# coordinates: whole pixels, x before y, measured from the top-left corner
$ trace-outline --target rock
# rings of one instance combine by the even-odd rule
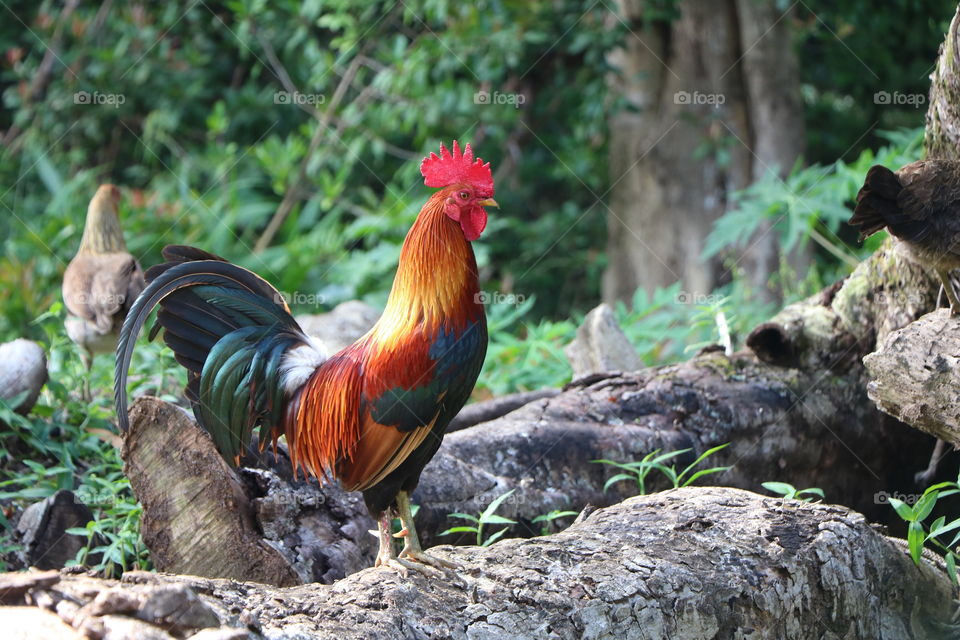
[[[0,629],[3,629],[3,637],[7,640],[84,640],[84,636],[75,630],[63,621],[54,613],[35,607],[18,606],[14,607],[0,607]]]
[[[36,343],[22,338],[0,345],[0,398],[7,401],[13,400],[22,394],[27,393],[16,404],[14,408],[18,413],[25,415],[32,409],[48,376],[45,351]]]
[[[23,547],[24,565],[45,569],[60,569],[76,557],[78,552],[87,545],[86,537],[67,534],[66,530],[72,528],[84,528],[93,518],[93,513],[71,491],[59,490],[53,495],[26,508],[21,516],[17,525],[17,532]],[[96,564],[97,558],[90,558],[90,564]]]
[[[100,638],[100,640],[174,640],[174,636],[160,628],[142,621],[124,616],[110,615],[86,620],[80,630],[88,637]]]
[[[201,629],[219,626],[220,620],[214,611],[202,601],[192,589],[183,585],[169,585],[148,590],[136,615],[141,619],[169,630],[180,632],[192,629]]]
[[[32,589],[49,587],[59,582],[60,578],[59,572],[55,571],[35,572],[0,574],[0,604],[19,604],[24,602],[25,595]]]
[[[596,373],[619,371],[628,372],[640,369],[643,365],[635,350],[618,324],[612,309],[605,303],[600,305],[587,314],[582,325],[577,330],[576,338],[564,350],[576,378]]]
[[[247,630],[238,628],[224,627],[214,629],[205,629],[189,637],[188,640],[243,640],[252,639],[253,637]]]
[[[319,339],[326,346],[330,353],[334,353],[351,344],[366,333],[377,321],[381,312],[369,305],[360,301],[347,301],[338,305],[328,313],[296,316],[296,320],[307,334]]]

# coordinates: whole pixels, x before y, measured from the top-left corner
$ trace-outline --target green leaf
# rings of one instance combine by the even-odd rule
[[[956,564],[956,558],[954,553],[951,551],[946,554],[945,558],[948,575],[955,586],[959,585],[958,580]]]
[[[915,564],[919,566],[925,538],[923,526],[919,521],[911,521],[908,530],[908,545],[910,550],[910,554]]]
[[[791,484],[783,482],[769,481],[771,482],[764,482],[760,485],[765,489],[779,495],[787,497],[791,497],[797,493],[796,488]]]
[[[489,522],[486,518],[493,515],[502,503],[514,493],[515,493],[516,489],[512,489],[501,495],[491,502],[483,512],[480,517],[480,522]]]
[[[468,533],[477,534],[477,527],[459,526],[455,527],[449,528],[439,534],[440,536],[447,535],[457,533]]]
[[[932,511],[938,499],[939,492],[934,491],[930,493],[924,493],[914,506],[913,508],[914,514],[914,519],[918,522],[922,522]]]
[[[502,529],[489,537],[483,542],[482,546],[486,547],[490,545],[497,540],[503,536],[509,529]]]
[[[682,486],[688,486],[701,477],[712,474],[725,472],[732,468],[731,466],[724,466],[722,467],[716,467],[700,470],[696,472],[689,478],[682,483]]]
[[[636,480],[635,476],[628,474],[624,473],[620,473],[615,475],[608,479],[604,485],[603,490],[605,492],[607,492],[611,486],[619,482],[626,480]]]
[[[915,514],[913,508],[912,508],[901,500],[891,497],[889,500],[890,505],[894,508],[898,515],[904,520],[908,522],[913,522],[915,519]]]
[[[511,520],[507,518],[494,514],[490,514],[488,515],[484,514],[480,521],[483,524],[498,525],[496,524],[511,525],[516,524],[516,521]]]
[[[941,516],[931,527],[931,529],[926,539],[931,539],[936,538],[945,533],[960,528],[960,519],[957,519],[949,523],[944,524],[944,518]]]
[[[479,519],[475,516],[470,514],[462,513],[453,513],[449,514],[449,517],[453,517],[462,519],[477,523],[479,523]]]

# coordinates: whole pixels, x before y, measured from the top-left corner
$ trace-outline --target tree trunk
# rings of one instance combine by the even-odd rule
[[[393,568],[367,569],[331,586],[316,584],[279,589],[261,584],[133,572],[125,575],[123,583],[65,576],[59,583],[33,588],[28,601],[55,611],[68,623],[89,635],[158,638],[183,637],[199,628],[219,629],[225,638],[231,628],[272,638],[517,638],[633,638],[687,640],[707,638],[944,638],[952,628],[952,588],[942,567],[926,559],[916,568],[902,547],[877,533],[860,515],[841,508],[772,499],[735,489],[689,488],[634,499],[591,513],[560,534],[528,540],[505,540],[486,548],[440,548],[433,552],[460,565],[458,576],[399,575]],[[12,621],[0,607],[0,620]]]
[[[618,0],[617,8],[631,28],[622,48],[613,52],[609,60],[618,73],[611,79],[626,100],[627,108],[611,117],[611,192],[608,219],[608,266],[603,280],[604,299],[630,301],[639,286],[648,291],[680,281],[693,300],[729,278],[719,261],[702,261],[703,243],[715,220],[725,212],[731,192],[744,188],[768,171],[788,172],[802,151],[804,136],[797,61],[791,47],[787,20],[773,0],[726,0],[710,3],[686,0],[679,3],[680,16],[669,22],[646,20],[647,3],[637,0]],[[761,226],[738,261],[760,297],[773,299],[768,277],[779,267],[778,241],[768,226]]]
[[[959,6],[944,42],[941,46],[939,58],[931,77],[930,101],[926,117],[924,146],[929,158],[946,159],[960,159],[960,35],[960,8]]]

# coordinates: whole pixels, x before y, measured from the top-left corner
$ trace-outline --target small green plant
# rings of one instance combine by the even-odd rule
[[[681,471],[678,472],[674,464],[667,465],[666,462],[691,451],[690,448],[663,453],[658,449],[648,454],[638,462],[622,463],[606,459],[595,460],[591,462],[606,464],[623,470],[607,480],[604,486],[605,493],[614,484],[621,481],[631,480],[635,481],[640,495],[645,495],[647,491],[646,483],[648,475],[653,471],[658,471],[667,478],[674,488],[686,487],[690,485],[701,477],[730,470],[731,466],[716,467],[701,469],[694,472],[694,469],[710,456],[728,446],[729,442],[707,450]]]
[[[954,585],[960,586],[957,574],[957,546],[960,541],[960,532],[957,532],[949,542],[944,542],[945,538],[941,537],[960,528],[960,518],[947,522],[945,516],[940,516],[927,527],[923,521],[931,514],[939,499],[960,493],[960,476],[956,482],[944,482],[928,487],[912,506],[897,498],[890,497],[889,502],[896,512],[908,525],[907,542],[912,559],[918,566],[925,545],[929,543],[940,550],[943,554],[948,574]]]
[[[12,411],[9,404],[0,401],[0,506],[13,513],[62,489],[71,491],[93,511],[93,520],[85,526],[72,529],[68,533],[83,537],[87,544],[74,561],[115,577],[130,568],[150,568],[148,553],[140,538],[140,508],[122,471],[123,464],[115,445],[118,440],[112,421],[114,415],[109,391],[112,378],[112,360],[106,357],[97,358],[89,375],[96,394],[90,402],[83,400],[77,392],[87,373],[80,362],[76,346],[67,338],[63,329],[64,308],[58,301],[31,323],[44,334],[50,377],[31,413],[25,417]],[[135,375],[130,386],[132,391],[157,393],[180,386],[170,357],[163,361],[162,374],[155,373],[160,346],[146,343],[143,354],[134,360],[134,369],[151,373]],[[11,560],[18,549],[12,524],[0,508],[0,570],[8,569],[3,560]]]
[[[818,496],[821,500],[825,498],[823,490],[819,488],[808,488],[799,490],[790,483],[771,481],[762,483],[762,487],[773,493],[780,495],[783,499],[792,500],[798,500],[804,502],[814,502],[814,496]]]
[[[488,546],[500,538],[509,530],[509,526],[516,524],[516,521],[497,515],[496,512],[500,505],[514,493],[515,488],[495,498],[478,516],[462,513],[452,513],[449,517],[462,519],[474,524],[457,526],[444,530],[440,535],[446,535],[458,533],[474,533],[476,537],[476,545],[481,546]],[[484,539],[484,527],[488,525],[508,525]]]
[[[577,516],[579,512],[566,510],[554,510],[544,514],[534,517],[532,521],[533,524],[542,523],[540,531],[540,535],[547,535],[550,533],[549,528],[549,524],[553,521],[560,518],[573,516]]]
[[[70,528],[65,533],[85,537],[86,544],[69,565],[94,566],[107,577],[117,578],[128,569],[149,569],[151,565],[148,552],[139,533],[142,508],[133,497],[129,482],[120,469],[107,461],[87,470],[83,483],[75,492],[76,496],[94,512],[94,518],[83,527]],[[98,559],[95,563],[90,561],[94,558]]]

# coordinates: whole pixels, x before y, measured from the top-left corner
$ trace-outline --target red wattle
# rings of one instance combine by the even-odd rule
[[[479,238],[487,223],[487,215],[485,211],[482,207],[477,206],[466,210],[461,210],[460,221],[461,227],[465,236],[468,241],[473,241]]]

